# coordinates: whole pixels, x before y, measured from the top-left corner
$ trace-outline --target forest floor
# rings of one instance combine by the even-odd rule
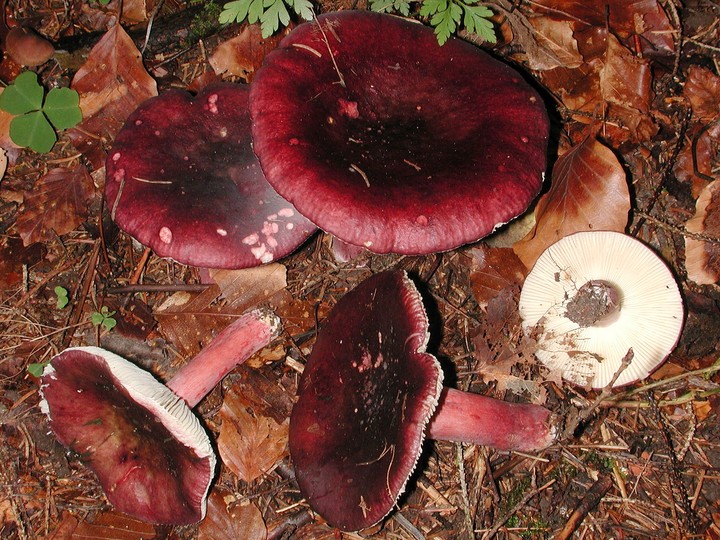
[[[119,4],[77,0],[8,0],[5,6],[6,25],[28,25],[54,42],[57,54],[35,70],[45,88],[69,86],[79,91],[84,120],[78,127],[60,133],[58,142],[47,155],[16,147],[8,137],[10,114],[0,113],[0,144],[8,153],[8,166],[0,185],[0,532],[1,538],[428,538],[697,538],[720,539],[720,288],[717,176],[720,164],[720,4],[710,0],[571,3],[556,1],[490,2],[499,43],[479,45],[528,74],[547,99],[553,126],[546,189],[536,214],[482,243],[439,254],[412,256],[363,254],[345,264],[335,260],[328,235],[316,234],[290,257],[252,270],[211,272],[214,284],[198,269],[155,256],[115,226],[103,198],[104,160],[123,121],[142,100],[172,88],[195,90],[217,79],[248,83],[279,37],[262,40],[257,29],[236,25],[217,27],[218,5],[177,0],[124,2],[121,33],[115,26]],[[446,385],[507,400],[543,404],[574,427],[545,451],[529,454],[430,440],[398,506],[383,522],[359,533],[340,533],[313,512],[298,490],[287,448],[287,425],[300,374],[322,319],[343,295],[373,273],[402,268],[422,284],[433,321],[431,347],[446,369]],[[27,370],[71,346],[100,345],[137,362],[165,381],[236,315],[255,305],[271,305],[284,321],[283,335],[224,380],[196,409],[217,443],[221,463],[204,521],[189,527],[152,526],[112,510],[92,472],[56,441],[39,406],[38,379]],[[645,380],[617,389],[591,389],[569,384],[534,360],[532,340],[524,336],[517,308],[523,279],[539,252],[561,236],[589,228],[624,231],[650,246],[673,269],[687,310],[681,336],[665,363]],[[0,80],[9,85],[23,69],[5,55],[0,67]],[[318,12],[366,6],[328,0],[319,3]],[[57,304],[66,291],[67,306]]]

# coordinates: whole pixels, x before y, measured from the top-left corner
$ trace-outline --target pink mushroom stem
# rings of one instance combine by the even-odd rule
[[[196,356],[178,371],[166,385],[192,408],[206,395],[233,369],[247,360],[250,356],[270,343],[279,333],[281,327],[279,318],[270,311],[254,310],[243,314],[240,318],[224,329]]]
[[[502,450],[535,451],[548,447],[554,442],[557,430],[551,411],[539,405],[512,403],[480,395],[445,387],[442,392],[437,409],[428,427],[427,435],[432,439],[471,443],[490,446]]]

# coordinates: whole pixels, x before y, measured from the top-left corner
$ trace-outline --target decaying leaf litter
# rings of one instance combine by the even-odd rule
[[[17,150],[8,137],[9,115],[0,114],[0,139],[10,161],[0,189],[3,363],[2,368],[2,533],[4,537],[211,538],[330,538],[338,535],[311,512],[296,488],[286,446],[287,423],[298,378],[320,322],[341,296],[372,273],[395,268],[407,270],[423,284],[435,330],[430,346],[441,357],[448,378],[455,387],[510,400],[540,403],[569,419],[562,441],[537,455],[510,454],[470,445],[428,442],[419,467],[396,511],[382,524],[347,538],[476,538],[615,537],[649,538],[720,537],[717,378],[713,367],[718,357],[717,177],[720,80],[718,76],[718,8],[713,2],[607,2],[601,8],[546,0],[518,4],[491,2],[498,38],[495,53],[525,70],[545,92],[553,118],[555,150],[548,188],[536,205],[535,223],[527,219],[478,245],[421,257],[365,254],[350,263],[334,262],[327,237],[317,236],[287,259],[248,271],[210,270],[215,285],[208,285],[203,271],[161,259],[139,248],[113,226],[102,192],[104,155],[125,118],[145,99],[171,88],[198,89],[215,80],[249,81],[278,36],[263,41],[258,28],[233,26],[190,37],[171,22],[203,10],[177,2],[157,6],[140,2],[123,3],[125,30],[113,24],[119,6],[77,2],[67,6],[7,3],[8,24],[22,22],[71,49],[36,69],[46,87],[69,86],[79,91],[84,122],[61,135],[50,155]],[[236,315],[257,304],[271,304],[284,320],[284,335],[231,375],[200,404],[199,414],[216,441],[223,464],[210,498],[208,515],[201,525],[173,530],[132,520],[110,508],[91,472],[54,440],[38,407],[37,381],[26,369],[71,345],[102,345],[136,361],[165,381]],[[680,342],[666,363],[644,383],[610,391],[572,387],[534,361],[532,336],[524,336],[516,308],[526,270],[549,243],[576,230],[624,230],[656,248],[681,282],[687,317]],[[0,67],[4,83],[10,83],[22,69],[5,57]],[[113,330],[90,322],[96,312],[117,321]],[[57,286],[69,292],[68,306],[58,309]],[[321,4],[318,12],[351,6]]]

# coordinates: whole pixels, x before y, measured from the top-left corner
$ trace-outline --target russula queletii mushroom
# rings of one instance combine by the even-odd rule
[[[644,378],[666,359],[677,343],[683,326],[684,310],[681,295],[673,275],[664,262],[647,246],[631,236],[611,231],[591,231],[572,234],[557,241],[541,254],[523,284],[519,305],[519,309],[525,331],[537,340],[536,357],[550,369],[560,370],[565,379],[578,385],[602,388],[609,384],[629,353],[630,363],[614,382],[615,386],[625,385]]]
[[[109,502],[117,509],[141,520],[153,523],[183,525],[197,522],[205,516],[207,495],[215,471],[216,457],[207,434],[191,409],[231,370],[276,337],[280,326],[279,319],[271,312],[256,310],[248,312],[218,334],[214,340],[180,370],[165,386],[146,371],[116,354],[98,347],[69,348],[54,357],[45,368],[40,382],[41,410],[47,415],[50,427],[59,441],[73,452],[96,474]]]
[[[317,20],[299,25],[266,58],[251,84],[250,105],[254,148],[266,177],[273,187],[316,225],[345,242],[379,253],[421,254],[449,250],[484,237],[500,225],[523,213],[541,188],[546,162],[549,122],[543,100],[518,72],[468,42],[451,38],[441,47],[431,28],[399,17],[364,11],[345,11],[320,15]]]
[[[330,525],[348,531],[366,528],[378,522],[392,510],[418,460],[424,437],[490,445],[507,450],[539,450],[552,444],[555,438],[554,418],[549,410],[534,404],[516,404],[443,387],[443,374],[438,360],[426,350],[429,334],[427,316],[418,289],[403,271],[386,271],[370,277],[340,299],[323,322],[299,383],[298,398],[291,415],[289,445],[300,490],[309,503]]]
[[[196,96],[180,90],[170,90],[143,103],[128,119],[116,137],[107,159],[105,193],[112,216],[118,226],[141,243],[152,248],[157,255],[195,266],[211,268],[241,268],[255,266],[278,259],[292,252],[317,229],[267,183],[252,149],[247,87],[239,84],[217,83],[207,87]]]

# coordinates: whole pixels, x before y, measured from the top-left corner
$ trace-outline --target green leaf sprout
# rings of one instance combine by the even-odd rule
[[[41,362],[39,363],[32,363],[28,364],[26,369],[32,376],[37,377],[41,377],[46,366],[48,362]]]
[[[22,147],[28,147],[39,153],[46,153],[50,151],[57,140],[56,130],[67,129],[76,125],[82,120],[82,113],[79,104],[79,96],[76,91],[66,88],[53,88],[46,95],[34,72],[27,71],[20,74],[10,86],[6,87],[0,97],[0,109],[15,115],[10,124],[9,134],[14,143]]]
[[[57,309],[62,309],[67,306],[69,302],[68,293],[67,289],[61,286],[57,286],[53,289],[57,297],[56,305]]]
[[[102,326],[106,331],[110,331],[116,326],[117,322],[113,315],[117,312],[113,311],[111,313],[106,306],[103,306],[99,312],[93,312],[91,315],[91,321],[94,326]]]

